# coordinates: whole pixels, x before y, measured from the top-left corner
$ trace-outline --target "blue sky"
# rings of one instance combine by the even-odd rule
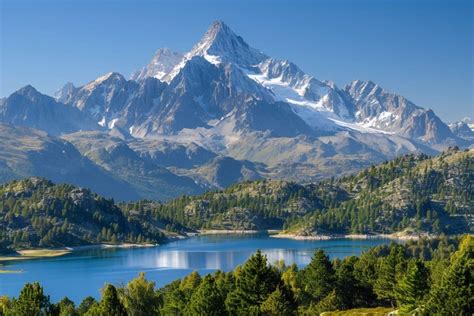
[[[51,94],[69,80],[79,86],[109,71],[117,71],[128,77],[131,72],[147,64],[158,47],[167,47],[183,52],[189,50],[214,20],[222,20],[251,45],[271,56],[290,60],[320,80],[329,79],[341,86],[355,79],[369,79],[392,91],[402,94],[421,106],[434,109],[444,120],[450,121],[474,115],[473,56],[473,1],[467,0],[351,0],[315,1],[291,0],[196,1],[108,0],[102,1],[0,0],[1,54],[0,75],[0,96],[7,96],[15,90],[30,83],[43,93]]]

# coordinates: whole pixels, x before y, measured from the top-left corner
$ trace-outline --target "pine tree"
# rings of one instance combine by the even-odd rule
[[[395,297],[395,286],[399,277],[405,272],[406,262],[403,246],[399,245],[392,244],[390,248],[390,254],[385,258],[379,259],[379,265],[377,271],[378,276],[376,281],[374,285],[374,290],[379,298],[388,302],[394,307],[396,298]]]
[[[56,303],[57,309],[58,311],[60,316],[73,316],[78,315],[78,314],[75,309],[75,305],[73,301],[71,301],[68,297],[64,297],[57,305]]]
[[[97,304],[92,306],[86,314],[92,316],[125,316],[127,315],[124,307],[118,298],[118,294],[116,289],[112,284],[107,284],[102,291],[102,296],[101,301]]]
[[[323,250],[319,249],[315,253],[310,263],[302,271],[302,278],[301,283],[302,283],[304,292],[308,295],[310,301],[319,301],[328,295],[334,287],[334,270],[328,256],[324,252]]]
[[[85,298],[84,298],[80,305],[78,306],[77,311],[79,315],[83,315],[87,313],[91,308],[92,306],[97,304],[97,302],[93,297],[89,296]]]
[[[191,298],[190,303],[186,311],[186,315],[203,315],[216,316],[225,315],[226,313],[224,302],[225,298],[219,290],[213,277],[208,274],[202,281],[193,294]]]
[[[279,315],[288,315],[288,316],[296,314],[297,305],[294,298],[293,294],[290,289],[286,286],[282,284],[282,285],[277,286],[276,290],[268,296],[268,297],[262,304],[260,310],[264,315],[270,315],[274,316]]]
[[[425,307],[425,313],[429,315],[472,315],[474,308],[474,237],[467,235],[462,240],[459,246],[459,250],[452,255],[450,265],[444,274],[440,282],[431,290],[428,301]]]
[[[160,306],[161,300],[160,296],[155,291],[155,283],[145,279],[145,275],[142,271],[139,276],[128,283],[125,287],[118,290],[119,295],[128,315],[135,316],[143,315],[144,316],[158,314]]]
[[[267,265],[267,258],[258,250],[256,254],[250,257],[248,261],[244,265],[236,278],[236,289],[228,295],[226,302],[227,309],[229,313],[242,315],[247,314],[253,314],[258,313],[258,310],[261,303],[274,291],[280,280],[280,277],[276,271]]]
[[[429,272],[421,260],[412,259],[409,263],[408,269],[405,275],[397,284],[395,288],[395,295],[401,311],[403,313],[412,313],[417,307],[421,305],[425,297],[429,290],[429,286],[428,282],[429,278]]]
[[[33,283],[27,283],[23,288],[20,293],[19,298],[13,300],[13,304],[12,315],[35,315],[46,314],[50,312],[51,306],[49,296],[44,295],[43,289],[38,282]]]
[[[315,315],[319,315],[325,312],[334,311],[339,309],[340,307],[340,303],[335,290],[332,290],[328,295],[316,304],[317,303],[312,303],[308,308],[301,313],[301,314],[311,316]]]

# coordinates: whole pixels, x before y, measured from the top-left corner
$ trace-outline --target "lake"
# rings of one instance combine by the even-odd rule
[[[51,296],[52,301],[56,302],[66,295],[78,304],[85,297],[89,295],[100,298],[99,290],[105,283],[124,284],[138,275],[140,271],[146,272],[146,279],[155,281],[158,286],[163,286],[196,270],[204,274],[220,269],[228,272],[238,265],[244,263],[257,249],[261,249],[271,262],[282,259],[288,264],[295,263],[301,267],[307,265],[310,261],[315,249],[321,248],[333,259],[359,254],[370,247],[382,244],[389,244],[391,240],[383,239],[355,240],[347,239],[339,239],[315,241],[300,241],[288,239],[272,238],[267,235],[208,235],[172,242],[158,247],[126,249],[103,249],[83,250],[59,257],[10,262],[5,265],[5,269],[20,270],[24,273],[0,274],[0,295],[17,296],[25,283],[39,281],[45,289],[45,293]]]

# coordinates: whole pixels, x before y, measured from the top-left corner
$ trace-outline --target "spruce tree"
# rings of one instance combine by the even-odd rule
[[[91,296],[87,296],[87,297],[83,299],[83,300],[80,304],[77,309],[77,311],[79,315],[83,315],[87,313],[91,308],[93,305],[97,304],[97,301]]]
[[[49,296],[44,295],[43,289],[38,282],[28,283],[22,289],[18,298],[13,300],[13,306],[12,315],[37,315],[46,314],[50,312],[51,306]]]
[[[258,250],[256,254],[250,257],[250,259],[245,263],[236,279],[236,289],[228,295],[226,302],[227,308],[230,314],[257,314],[261,303],[273,292],[280,281],[280,277],[278,273],[267,264],[267,258]]]
[[[405,271],[406,267],[406,260],[403,246],[392,244],[390,247],[390,252],[388,256],[379,260],[379,265],[377,271],[378,276],[374,286],[374,290],[379,299],[383,300],[391,304],[393,308],[395,305],[395,288],[397,281]]]
[[[268,297],[262,304],[260,310],[264,315],[270,315],[274,316],[279,315],[286,315],[290,316],[296,314],[297,305],[294,298],[293,294],[289,288],[282,284],[277,286],[276,290],[268,296]]]
[[[472,315],[474,308],[474,238],[468,234],[462,240],[459,246],[459,250],[452,255],[450,266],[445,272],[440,282],[431,290],[428,301],[425,307],[425,313],[428,315]]]
[[[68,297],[64,297],[60,302],[56,304],[56,309],[60,316],[74,316],[78,315],[78,314],[75,309],[75,305],[73,301],[71,301]]]
[[[395,288],[395,294],[401,313],[409,313],[414,311],[417,307],[421,305],[425,297],[429,290],[429,286],[428,282],[429,278],[429,272],[422,261],[414,259],[412,259],[409,263],[408,269],[405,275],[397,284]]]
[[[126,316],[125,308],[120,301],[118,295],[116,288],[112,284],[107,284],[102,291],[102,296],[101,301],[97,304],[93,305],[86,314],[92,316]]]
[[[225,298],[219,290],[213,277],[208,274],[202,281],[201,283],[194,292],[191,298],[190,303],[186,311],[185,315],[204,315],[215,316],[226,315],[225,305],[224,304]]]
[[[159,311],[161,300],[159,295],[155,291],[155,283],[145,279],[145,275],[142,271],[138,277],[129,282],[124,288],[120,288],[119,291],[120,297],[126,310],[128,315],[135,316],[143,315],[144,316],[157,314]]]
[[[327,296],[335,286],[334,280],[335,282],[334,270],[328,256],[324,252],[323,250],[319,249],[315,253],[311,261],[302,271],[302,277],[301,282],[303,285],[303,289],[310,301],[317,302]]]

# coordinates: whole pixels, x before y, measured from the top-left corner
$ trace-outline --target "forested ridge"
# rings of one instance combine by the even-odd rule
[[[116,203],[84,189],[64,184],[54,184],[48,180],[33,178],[16,181],[0,186],[0,250],[5,251],[24,248],[72,246],[105,243],[160,243],[175,235],[205,229],[234,229],[243,230],[284,229],[295,234],[304,235],[312,234],[383,233],[393,233],[408,229],[418,232],[454,234],[472,232],[474,211],[474,149],[463,151],[453,148],[433,158],[422,154],[409,154],[370,168],[352,176],[304,185],[286,181],[264,180],[245,182],[233,185],[225,190],[209,192],[198,196],[183,196],[165,203],[143,200],[136,202],[124,202]]]
[[[0,187],[0,249],[4,252],[14,249],[44,247],[76,246],[89,244],[130,242],[135,243],[155,243],[165,241],[167,233],[160,226],[165,227],[166,223],[145,220],[141,214],[132,212],[124,213],[112,200],[106,199],[85,189],[65,184],[56,185],[49,181],[37,178],[31,178],[19,181],[15,181]]]
[[[124,210],[147,210],[156,217],[166,219],[188,229],[283,229],[300,234],[375,233],[391,233],[409,229],[421,232],[454,234],[471,231],[474,212],[474,150],[461,151],[455,147],[433,158],[423,154],[409,154],[370,168],[352,176],[305,185],[284,181],[261,180],[236,184],[223,191],[209,192],[199,196],[184,196],[167,203],[145,202],[122,204]],[[179,231],[179,227],[168,228]]]
[[[39,283],[26,284],[16,298],[0,297],[0,315],[90,315],[105,316],[128,315],[317,315],[331,315],[330,311],[347,311],[345,315],[360,315],[355,312],[362,310],[373,315],[384,315],[397,309],[399,315],[471,315],[474,310],[474,239],[470,234],[460,238],[421,239],[417,241],[410,241],[403,245],[395,244],[379,246],[366,251],[359,257],[354,256],[330,261],[324,250],[316,250],[310,263],[305,268],[299,268],[295,265],[286,266],[284,262],[269,263],[265,255],[259,251],[231,272],[218,271],[201,277],[196,271],[157,290],[154,282],[147,280],[143,273],[125,285],[105,284],[100,301],[88,296],[78,305],[67,298],[68,290],[64,288],[64,299],[53,304]]]

